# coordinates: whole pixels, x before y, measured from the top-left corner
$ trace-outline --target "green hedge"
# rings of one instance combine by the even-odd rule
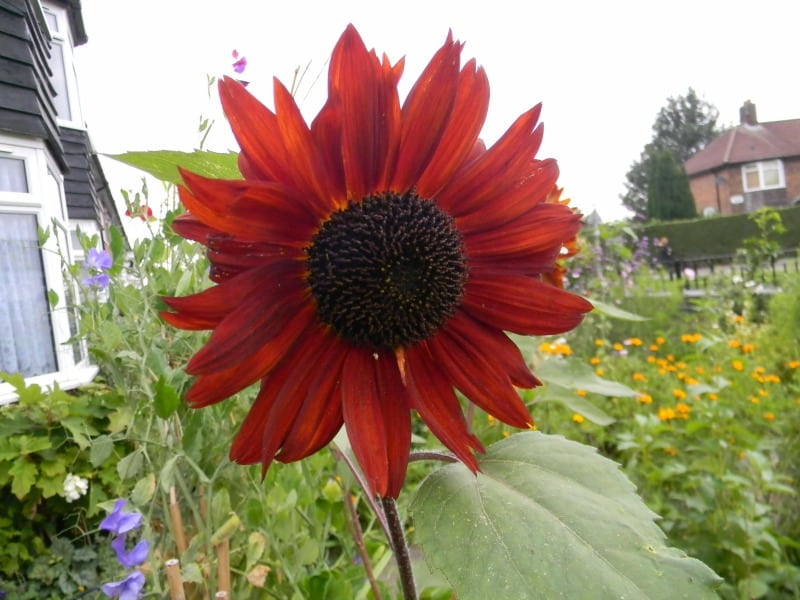
[[[734,254],[744,239],[758,235],[758,229],[746,213],[739,215],[702,218],[690,220],[650,224],[643,226],[641,233],[653,239],[667,236],[675,259],[722,256]],[[800,206],[780,209],[783,223],[787,230],[779,239],[782,246],[788,250],[800,247]]]

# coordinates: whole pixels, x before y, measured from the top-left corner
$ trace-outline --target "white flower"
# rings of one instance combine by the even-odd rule
[[[63,486],[64,496],[68,502],[72,502],[78,499],[87,493],[88,489],[88,480],[79,476],[70,473],[66,475]]]

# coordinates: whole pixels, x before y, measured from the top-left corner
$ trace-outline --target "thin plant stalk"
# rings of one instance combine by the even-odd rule
[[[349,489],[345,489],[345,497],[344,501],[346,522],[348,525],[358,553],[361,559],[368,580],[374,596],[376,600],[382,600],[382,596],[378,587],[374,575],[370,558],[365,546],[362,529],[359,520],[358,515],[353,505]]]
[[[408,547],[405,536],[403,524],[398,513],[396,504],[393,498],[384,496],[381,500],[386,518],[389,526],[391,544],[398,568],[403,594],[405,600],[417,600],[416,588],[412,569]]]

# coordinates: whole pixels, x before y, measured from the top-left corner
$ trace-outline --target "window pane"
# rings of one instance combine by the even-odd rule
[[[746,184],[745,189],[750,190],[754,190],[760,188],[760,180],[758,171],[750,171],[746,170]]]
[[[27,179],[25,171],[25,163],[23,159],[4,157],[0,157],[0,191],[27,193],[28,191]]]
[[[28,377],[56,371],[57,366],[41,252],[38,246],[37,231],[37,218],[33,215],[0,213],[0,370],[13,373],[18,372]]]
[[[52,33],[58,32],[58,23],[56,15],[44,8],[44,13],[45,19],[49,28]]]
[[[774,162],[767,163],[764,163],[763,178],[763,187],[778,187],[780,184],[780,179],[778,165]]]
[[[69,103],[66,74],[62,42],[52,39],[49,65],[52,72],[52,82],[56,92],[54,100],[57,116],[66,120],[71,120],[71,113]]]

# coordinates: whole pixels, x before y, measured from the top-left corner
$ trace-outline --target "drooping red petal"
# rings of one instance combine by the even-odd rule
[[[416,182],[416,190],[421,197],[434,198],[443,186],[452,179],[454,173],[467,159],[475,147],[475,143],[482,128],[488,111],[489,99],[489,83],[483,68],[476,68],[476,63],[473,58],[463,68],[460,75],[453,108],[439,142],[423,171]]]
[[[549,335],[563,333],[577,326],[582,320],[585,314],[592,309],[592,305],[581,297],[540,281],[531,277],[515,275],[492,276],[473,273],[468,283],[462,309],[491,327],[520,334],[531,335]]]
[[[479,469],[473,451],[484,452],[484,448],[476,436],[470,432],[459,403],[453,390],[451,383],[435,366],[435,360],[424,343],[406,350],[407,372],[405,380],[412,404],[433,434],[467,466],[474,472]]]
[[[354,454],[363,471],[371,492],[376,495],[397,497],[404,482],[409,453],[411,429],[408,398],[392,353],[384,351],[374,353],[361,348],[353,348],[346,357],[342,370],[341,397],[344,421]]]
[[[263,340],[263,344],[232,367],[205,375],[200,375],[186,393],[186,402],[197,408],[218,402],[251,385],[267,375],[283,358],[292,348],[297,341],[312,335],[316,326],[315,317],[309,303],[299,308],[271,340]]]
[[[386,59],[382,64],[373,52],[369,52],[354,27],[349,25],[339,40],[332,54],[329,72],[329,93],[334,99],[341,116],[341,147],[332,150],[340,151],[346,187],[347,199],[359,200],[377,191],[384,191],[383,180],[389,164],[394,163],[394,154],[398,138],[400,110],[397,82],[399,71],[391,66]]]
[[[435,54],[413,86],[403,105],[402,111],[400,144],[393,176],[389,184],[389,189],[403,194],[417,185],[420,177],[434,152],[439,144],[452,112],[459,85],[460,55],[463,44],[454,42],[450,31],[444,44]]]
[[[502,370],[502,364],[488,354],[495,348],[476,345],[488,338],[485,334],[466,339],[458,332],[448,327],[442,331],[428,343],[431,352],[452,383],[472,402],[488,413],[510,425],[521,428],[527,427],[532,421],[527,409],[512,384],[511,376]],[[475,330],[480,331],[481,325],[475,322]],[[518,372],[519,368],[512,365],[511,368]],[[507,349],[496,344],[502,351]]]

